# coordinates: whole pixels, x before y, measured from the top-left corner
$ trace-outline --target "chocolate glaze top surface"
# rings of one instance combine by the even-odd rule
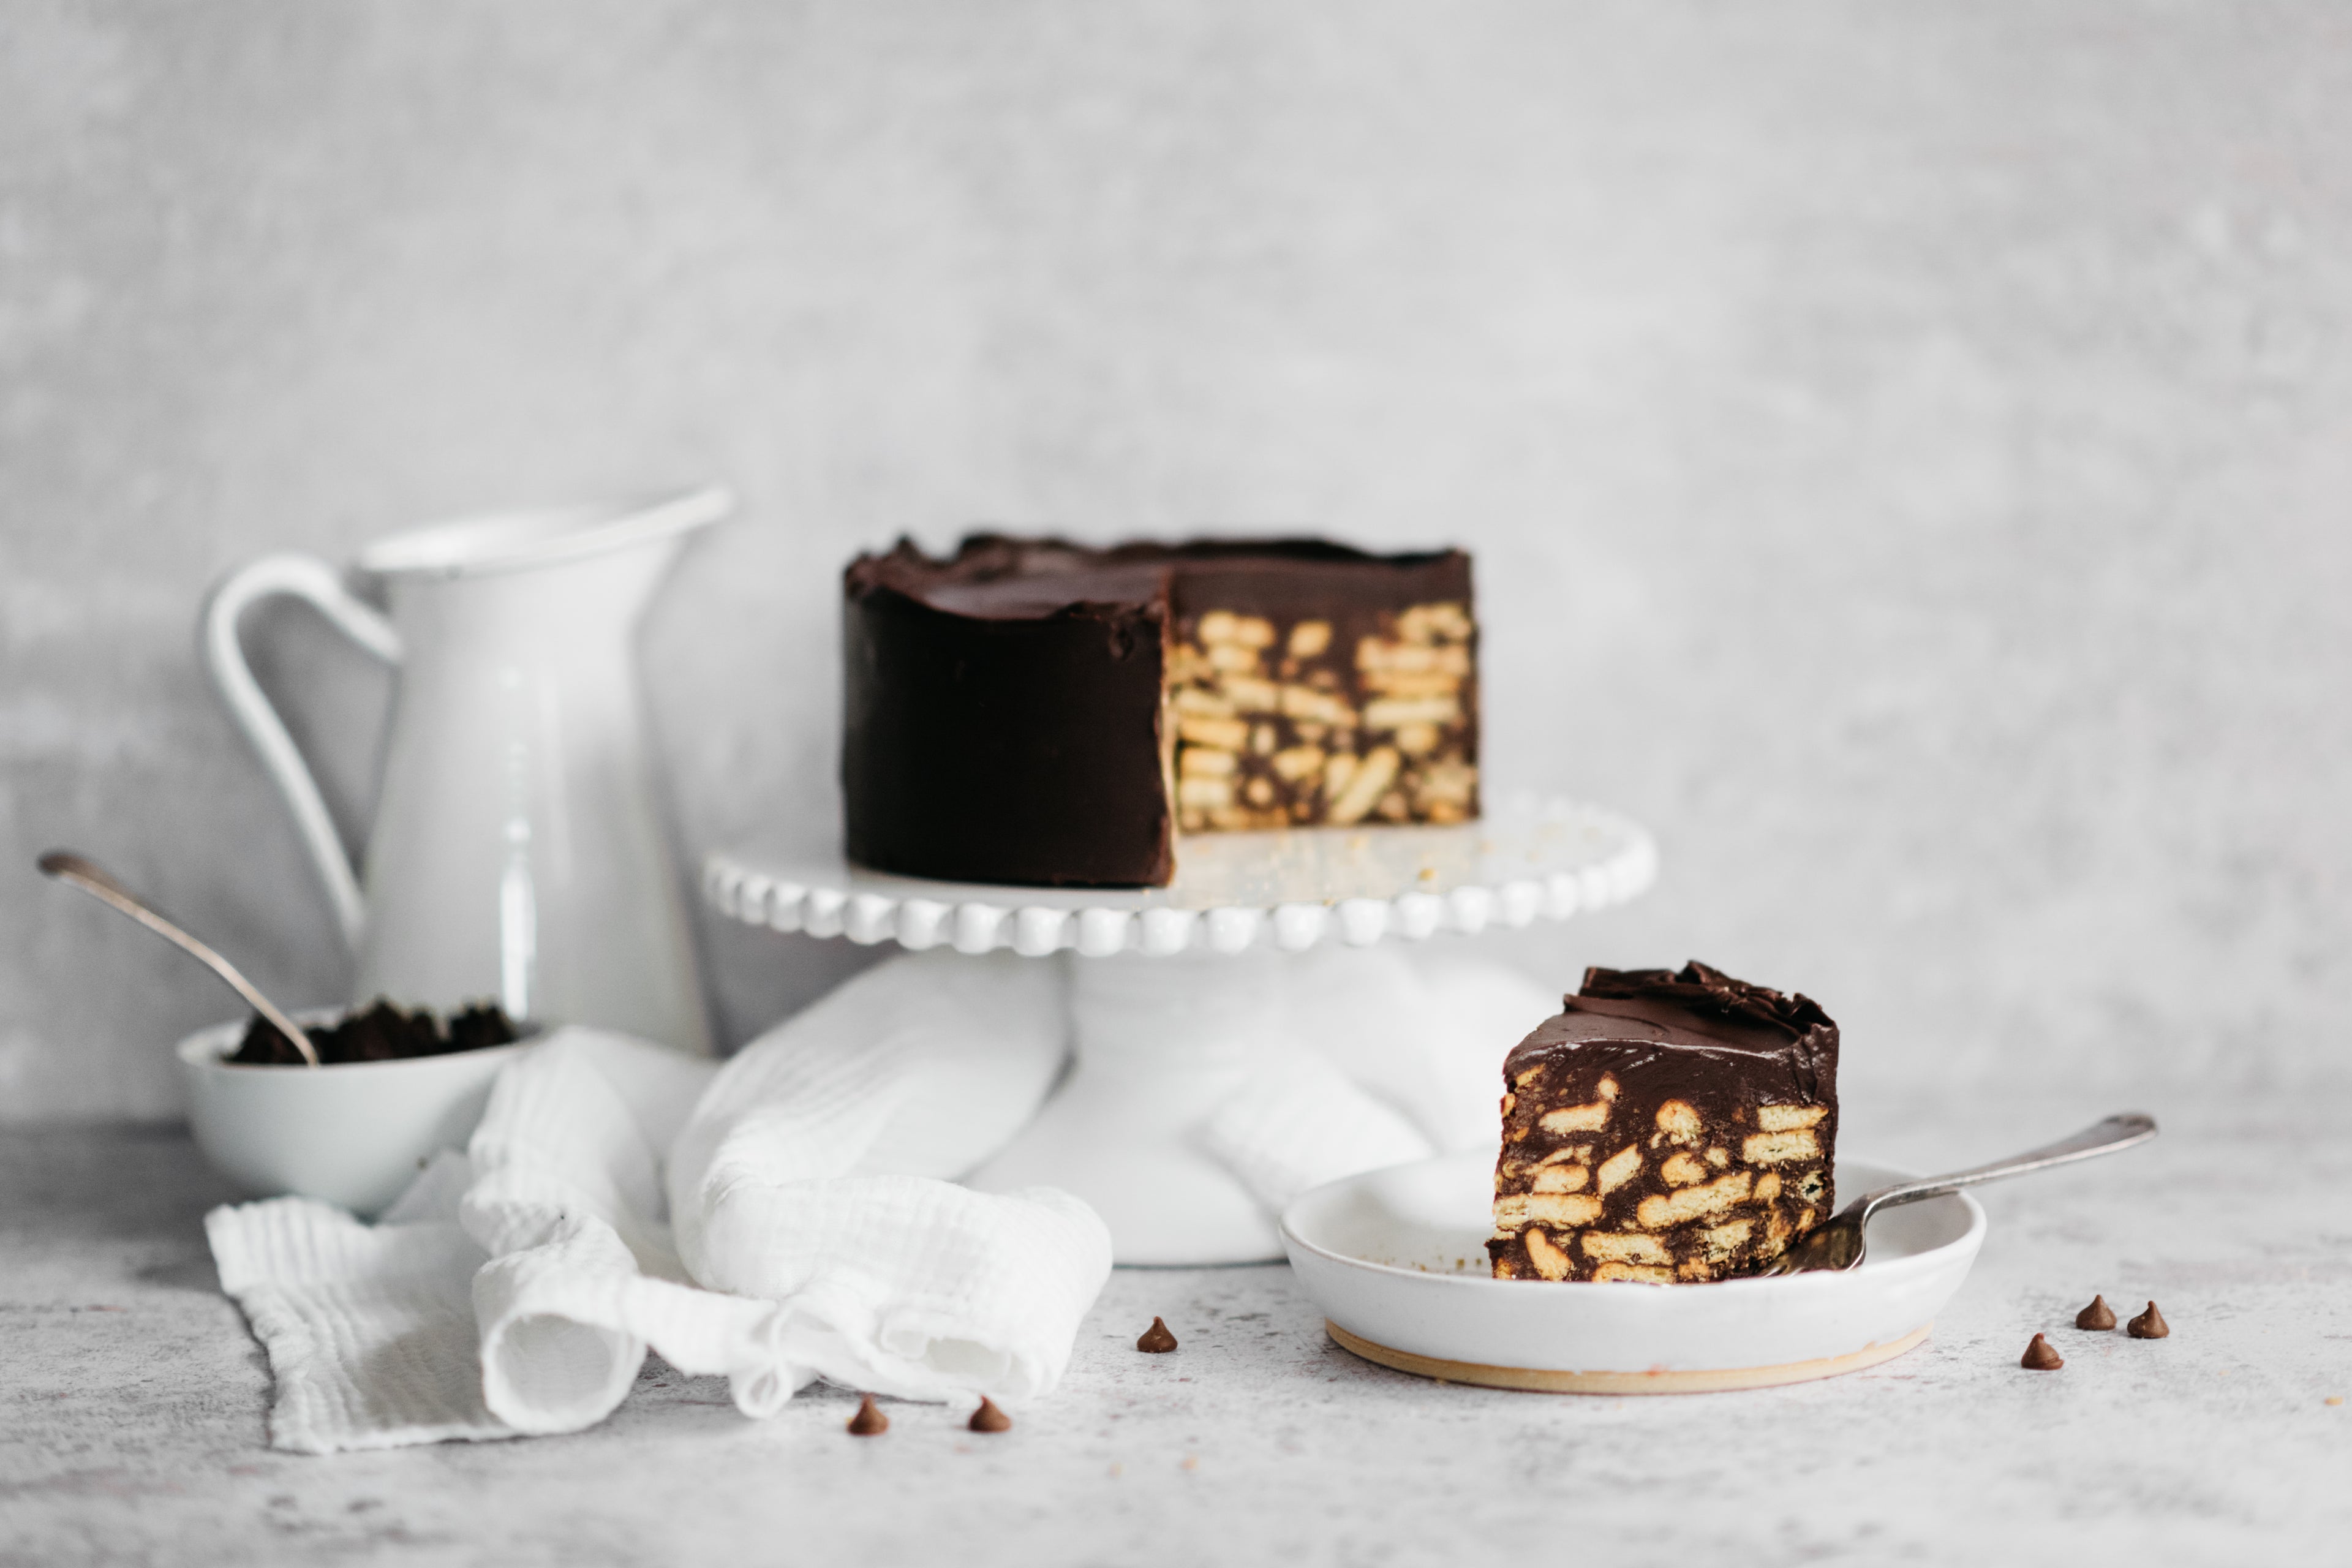
[[[1695,960],[1680,971],[1589,969],[1580,992],[1564,998],[1562,1013],[1545,1022],[1511,1051],[1504,1067],[1507,1079],[1562,1052],[1605,1054],[1618,1069],[1670,1065],[1685,1053],[1751,1058],[1760,1067],[1777,1058],[1796,1087],[1816,1097],[1833,1098],[1838,1028],[1817,1004],[1801,994],[1790,995],[1739,981]]]
[[[932,558],[904,539],[887,553],[861,556],[847,568],[845,585],[853,598],[878,591],[893,592],[942,612],[976,619],[1032,619],[1115,612],[1166,602],[1180,615],[1194,605],[1245,612],[1312,613],[1332,600],[1370,596],[1387,605],[1469,597],[1469,557],[1460,551],[1376,554],[1318,539],[1198,540],[1174,544],[1143,542],[1097,549],[1055,538],[1024,539],[984,533],[967,537],[950,558]]]

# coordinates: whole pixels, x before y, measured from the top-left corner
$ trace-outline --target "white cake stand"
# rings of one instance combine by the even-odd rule
[[[704,892],[718,910],[748,924],[820,937],[979,954],[1002,949],[1068,965],[1074,1068],[1053,1099],[1017,1139],[969,1179],[985,1191],[1054,1184],[1089,1201],[1109,1226],[1119,1263],[1171,1265],[1278,1260],[1283,1251],[1272,1215],[1198,1143],[1197,1128],[1240,1084],[1255,1058],[1284,1045],[1276,1026],[1300,966],[1286,957],[1333,943],[1354,947],[1555,921],[1632,900],[1654,881],[1658,859],[1650,835],[1628,819],[1591,806],[1526,796],[1462,826],[1330,828],[1195,836],[1180,842],[1176,880],[1162,889],[1072,890],[931,881],[866,871],[833,850],[772,846],[713,854],[705,861]]]

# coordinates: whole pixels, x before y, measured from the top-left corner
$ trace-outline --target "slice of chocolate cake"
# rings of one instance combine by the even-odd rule
[[[1459,551],[1381,556],[1319,541],[1202,542],[1090,549],[1061,542],[977,535],[940,561],[903,542],[888,554],[860,557],[845,572],[844,788],[849,857],[877,869],[950,879],[1072,886],[1161,886],[1172,878],[1177,834],[1287,826],[1463,822],[1478,814],[1476,641],[1468,557]]]
[[[1495,1236],[1487,1242],[1495,1278],[1538,1280],[1700,1281],[1753,1273],[1832,1212],[1839,1030],[1815,1002],[1743,983],[1695,961],[1678,972],[1589,970],[1580,991],[1508,1054],[1504,1068],[1503,1141],[1495,1179]]]

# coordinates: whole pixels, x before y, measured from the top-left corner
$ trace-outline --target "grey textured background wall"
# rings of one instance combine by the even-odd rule
[[[1563,983],[1586,961],[1710,961],[1822,997],[1847,1025],[1851,1081],[1886,1091],[1990,1079],[2346,1081],[2352,453],[2352,16],[2323,4],[1538,5],[202,4],[0,4],[0,1118],[173,1113],[167,1041],[229,1009],[184,962],[29,868],[52,843],[90,850],[301,1002],[336,997],[345,975],[289,826],[194,666],[190,626],[206,583],[268,547],[345,557],[372,535],[447,513],[715,475],[738,486],[746,510],[683,563],[644,636],[682,864],[775,820],[831,815],[835,573],[855,547],[992,520],[1092,536],[1305,523],[1377,543],[1464,541],[1480,556],[1494,775],[1557,785],[1643,816],[1664,845],[1667,879],[1641,908],[1498,944]],[[384,689],[323,627],[294,611],[255,626],[256,657],[318,752],[356,841]],[[809,995],[864,954],[705,924],[706,963],[734,1037]]]

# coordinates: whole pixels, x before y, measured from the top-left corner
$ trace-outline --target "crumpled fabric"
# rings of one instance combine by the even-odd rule
[[[1033,1119],[1065,1068],[1068,1034],[1064,966],[1016,956],[906,955],[869,970],[718,1065],[600,1029],[560,1028],[504,1068],[466,1152],[444,1152],[374,1226],[326,1204],[291,1196],[215,1209],[205,1222],[222,1281],[268,1349],[277,1384],[272,1445],[307,1453],[579,1430],[603,1420],[627,1394],[649,1349],[687,1373],[724,1375],[742,1413],[769,1416],[814,1379],[910,1399],[1021,1406],[1048,1395],[1066,1369],[1078,1324],[1108,1275],[1111,1238],[1088,1205],[1051,1186],[984,1193],[957,1184]],[[1538,987],[1488,963],[1339,951],[1307,955],[1283,1027],[1297,1047],[1271,1054],[1199,1130],[1202,1144],[1271,1210],[1321,1181],[1430,1152],[1491,1143],[1500,1052],[1555,1005]]]

